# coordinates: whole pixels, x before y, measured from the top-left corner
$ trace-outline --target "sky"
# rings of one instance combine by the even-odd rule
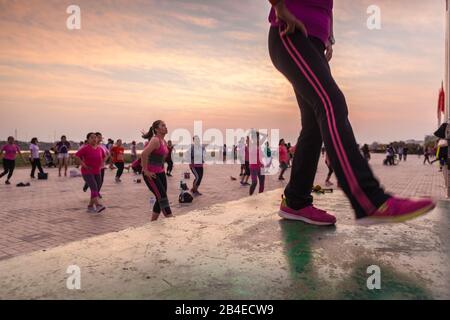
[[[230,129],[245,128],[280,129],[280,136],[295,143],[301,128],[299,110],[290,84],[273,66],[269,57],[267,45],[269,2],[262,0],[157,0],[26,0],[0,0],[0,141],[16,132],[20,141],[36,136],[42,141],[52,141],[64,134],[71,140],[80,141],[89,131],[101,131],[105,137],[121,138],[125,141],[140,140],[140,129],[148,129],[154,120],[163,119],[171,132],[179,127],[193,131],[193,121],[202,120],[204,128]],[[336,41],[331,67],[334,78],[345,95],[354,132],[359,143],[382,142],[411,139],[423,140],[424,136],[435,131],[437,125],[436,108],[439,88],[444,77],[444,0],[439,0],[334,0],[334,30]],[[74,4],[81,8],[81,30],[70,30],[66,27],[67,7]],[[381,10],[381,30],[368,30],[366,23],[368,17],[367,8],[375,3]]]

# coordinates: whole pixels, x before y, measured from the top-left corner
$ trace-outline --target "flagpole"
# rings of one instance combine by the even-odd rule
[[[450,71],[450,41],[449,36],[450,30],[450,0],[446,0],[446,12],[445,17],[446,15],[445,30],[445,84],[444,88],[445,92],[445,118],[443,118],[447,120],[448,125],[446,134],[446,138],[450,140],[450,83],[449,79]],[[450,198],[450,171],[447,164],[444,171],[445,182],[447,189],[447,198]],[[448,163],[450,164],[450,155],[449,153]]]

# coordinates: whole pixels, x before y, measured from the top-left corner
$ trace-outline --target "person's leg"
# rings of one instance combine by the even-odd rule
[[[262,173],[260,168],[258,173],[259,185],[259,193],[263,193],[264,192],[265,184],[265,175],[263,174]]]
[[[325,180],[327,184],[328,184],[332,183],[330,181],[330,179],[334,171],[333,170],[331,166],[328,166],[328,171],[329,169],[327,176],[326,180]]]
[[[245,165],[243,162],[241,165],[241,170],[240,174],[241,178],[241,183],[243,183],[245,178]]]
[[[16,164],[15,160],[8,160],[9,164],[9,170],[7,178],[6,182],[7,181],[8,183],[11,178],[14,172]]]
[[[64,157],[63,162],[64,160],[64,176],[67,176],[68,164],[69,158],[69,154],[65,154]]]
[[[250,169],[251,175],[251,180],[252,182],[250,187],[249,194],[250,196],[253,195],[254,192],[256,188],[258,180],[258,174],[257,169]]]
[[[116,173],[116,179],[120,179],[120,178],[123,173],[124,167],[124,163],[122,162],[118,162],[116,163],[115,164],[115,165],[117,168],[118,169]]]
[[[0,178],[4,177],[2,176],[8,175],[6,182],[9,182],[10,174],[12,175],[12,173],[10,173],[12,166],[12,160],[4,159],[3,160],[3,165],[4,171],[0,174]]]
[[[9,170],[9,165],[7,159],[3,159],[3,171],[0,175],[0,179],[1,178],[7,174],[8,174]]]
[[[100,191],[102,183],[102,179],[101,174],[97,174],[95,175],[94,176],[94,177],[96,184],[98,192],[97,203],[97,205],[101,205],[100,200],[101,194],[100,196]]]
[[[37,166],[37,162],[36,159],[32,159],[31,163],[32,167],[30,175],[33,178],[35,178],[35,171]]]
[[[38,169],[41,174],[44,174],[44,171],[42,167],[40,159],[35,159],[37,166]]]
[[[197,167],[196,170],[198,175],[197,186],[197,191],[198,189],[201,184],[204,173],[204,167]]]
[[[57,156],[58,162],[58,174],[60,178],[61,176],[61,172],[63,164],[63,160],[62,155],[58,154]]]
[[[344,96],[331,75],[330,69],[323,52],[324,46],[319,41],[305,37],[300,31],[282,38],[276,28],[271,28],[269,40],[270,55],[276,68],[285,75],[292,84],[295,90],[313,109],[317,123],[333,168],[341,186],[353,206],[357,218],[362,218],[373,213],[390,198],[380,186],[367,163],[360,153],[348,117],[348,110]],[[305,201],[311,201],[311,197],[306,199],[307,185],[311,181],[300,176],[308,172],[315,171],[314,167],[301,172],[297,170],[299,161],[304,157],[308,158],[309,165],[313,166],[316,162],[317,152],[316,142],[310,145],[311,154],[298,156],[301,149],[297,147],[295,160],[297,175],[292,175],[287,197],[292,197],[292,202],[300,202],[295,205],[305,205]],[[293,192],[297,190],[303,192]]]
[[[103,185],[105,172],[105,168],[102,168],[101,171],[100,175],[101,179],[99,185],[99,194]]]
[[[298,209],[312,205],[313,199],[311,194],[319,160],[322,143],[322,139],[320,129],[315,117],[315,114],[312,106],[308,104],[307,100],[303,99],[300,95],[296,93],[297,100],[301,111],[301,117],[302,129],[296,145],[295,154],[293,158],[289,183],[286,187],[284,193],[289,204],[294,209]]]
[[[249,161],[245,161],[245,169],[244,184],[248,184],[248,180],[249,180],[251,174],[250,169]]]
[[[167,174],[170,175],[171,175],[171,173],[173,169],[173,162],[174,161],[170,160],[166,163],[168,163]]]
[[[161,212],[161,210],[158,199],[159,194],[157,189],[154,183],[152,178],[146,177],[148,176],[143,175],[143,177],[144,181],[149,189],[155,196],[156,200],[153,206],[152,212],[152,216],[151,221],[154,221],[158,219],[159,215]]]
[[[280,165],[281,171],[278,178],[280,180],[284,180],[284,177],[283,176],[288,167],[287,163],[283,162]]]
[[[161,211],[167,216],[169,216],[172,214],[167,196],[166,185],[167,187],[167,182],[165,177],[165,173],[157,174],[157,177],[154,179],[148,177],[144,175],[144,180],[146,184],[150,190],[155,196],[157,200],[153,209],[154,217],[152,217],[152,220],[156,220]]]
[[[193,172],[194,178],[192,190],[193,192],[197,192],[197,183],[199,179],[198,174],[196,168],[192,165],[188,166],[190,167],[192,174]]]
[[[162,191],[161,189],[162,200],[160,204],[161,209],[165,217],[173,217],[168,198],[167,193],[167,179],[165,173],[161,173],[157,175],[161,183]]]
[[[93,205],[98,205],[98,186],[97,181],[95,175],[91,174],[86,174],[88,175],[83,175],[83,178],[84,180],[88,185],[91,191],[91,196],[90,201],[88,207],[89,211],[93,209]]]

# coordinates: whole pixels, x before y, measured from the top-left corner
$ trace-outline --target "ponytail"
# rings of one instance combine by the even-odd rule
[[[158,128],[162,121],[163,120],[158,120],[153,123],[148,132],[142,135],[142,138],[145,139],[149,140],[150,139],[155,135],[156,135],[156,128]]]

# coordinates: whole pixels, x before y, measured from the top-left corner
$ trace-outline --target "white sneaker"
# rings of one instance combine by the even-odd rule
[[[93,207],[88,206],[87,211],[89,213],[97,213],[97,212],[96,208],[92,206]]]
[[[99,213],[105,210],[107,208],[105,206],[101,205],[99,205],[98,207],[97,205],[96,212]]]

